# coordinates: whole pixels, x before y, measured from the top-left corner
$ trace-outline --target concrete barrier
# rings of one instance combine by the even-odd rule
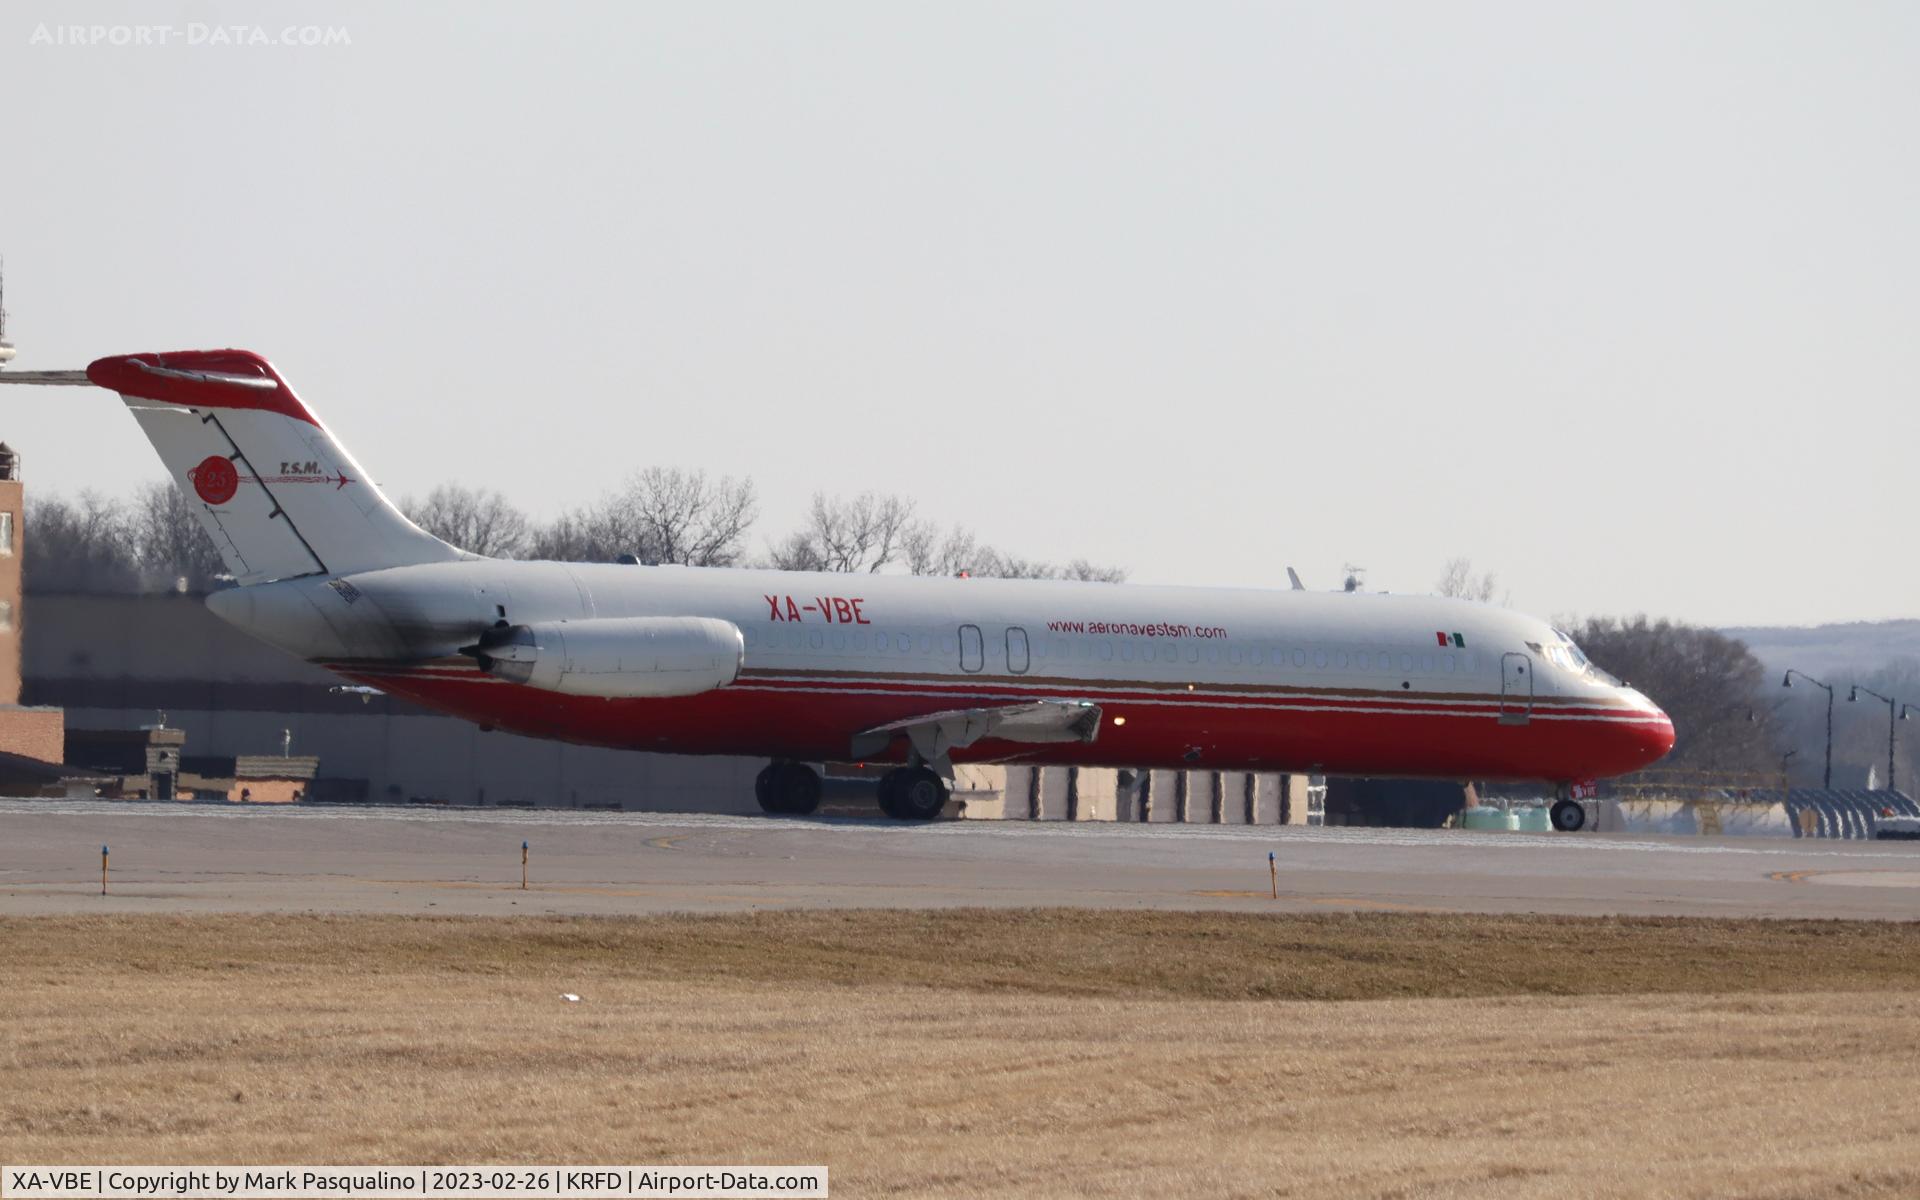
[[[1794,837],[1793,826],[1784,805],[1726,801],[1650,800],[1609,800],[1600,802],[1596,828],[1603,832],[1659,833],[1663,834]]]

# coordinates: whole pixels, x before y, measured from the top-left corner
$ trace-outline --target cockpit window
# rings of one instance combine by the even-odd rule
[[[1622,682],[1590,661],[1566,632],[1557,629],[1553,632],[1561,639],[1559,644],[1548,647],[1546,652],[1550,661],[1576,674],[1589,677],[1607,685],[1617,687],[1622,686]]]

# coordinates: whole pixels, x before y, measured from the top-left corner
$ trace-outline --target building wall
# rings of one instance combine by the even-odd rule
[[[25,642],[25,694],[30,701],[67,706],[67,724],[76,729],[131,728],[160,723],[186,732],[185,754],[237,756],[293,754],[320,758],[315,795],[328,795],[327,780],[366,780],[366,798],[375,802],[598,807],[727,813],[757,812],[752,785],[761,760],[685,757],[583,747],[481,729],[394,698],[333,694],[336,677],[238,633],[207,611],[198,596],[36,595],[28,599],[32,624]],[[1118,770],[961,766],[954,792],[969,818],[1136,820],[1145,772],[1133,771],[1126,787]],[[1152,771],[1151,821],[1175,821],[1184,780],[1187,823],[1214,821],[1214,771]],[[1256,823],[1278,823],[1286,777],[1255,775]],[[1219,820],[1239,824],[1245,820],[1245,773],[1222,773]],[[1306,821],[1304,777],[1293,777],[1292,822]]]
[[[241,756],[282,753],[284,734],[291,733],[291,753],[320,757],[320,779],[366,779],[371,801],[644,808],[678,811],[757,812],[751,783],[760,761],[672,756],[569,745],[493,731],[392,698],[333,694],[334,676],[243,635],[212,615],[198,596],[35,595],[27,599],[32,622],[25,644],[25,693],[31,700],[67,705],[67,723],[77,729],[131,727],[155,723],[164,711],[166,724],[186,731],[188,754]]]
[[[63,761],[65,725],[62,711],[56,709],[15,707],[0,708],[0,750],[55,764]]]

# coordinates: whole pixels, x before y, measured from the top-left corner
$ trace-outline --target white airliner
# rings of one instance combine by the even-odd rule
[[[103,357],[82,372],[0,373],[0,382],[93,384],[119,393],[188,497],[239,586],[210,594],[209,608],[244,631],[349,679],[494,728],[588,744],[672,753],[767,756],[756,794],[769,813],[811,813],[821,794],[814,762],[854,760],[898,764],[878,785],[881,809],[899,819],[927,819],[940,812],[956,760],[1553,782],[1563,788],[1645,767],[1672,748],[1672,723],[1653,702],[1591,665],[1567,636],[1541,621],[1485,604],[1427,597],[492,560],[446,544],[405,519],[267,361],[247,351],[215,350]],[[1578,828],[1581,809],[1563,797],[1555,823]]]

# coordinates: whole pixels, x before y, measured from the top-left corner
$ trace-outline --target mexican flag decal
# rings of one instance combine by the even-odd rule
[[[1454,631],[1451,635],[1443,631],[1436,631],[1437,644],[1442,647],[1453,647],[1464,648],[1465,644],[1463,634]]]

